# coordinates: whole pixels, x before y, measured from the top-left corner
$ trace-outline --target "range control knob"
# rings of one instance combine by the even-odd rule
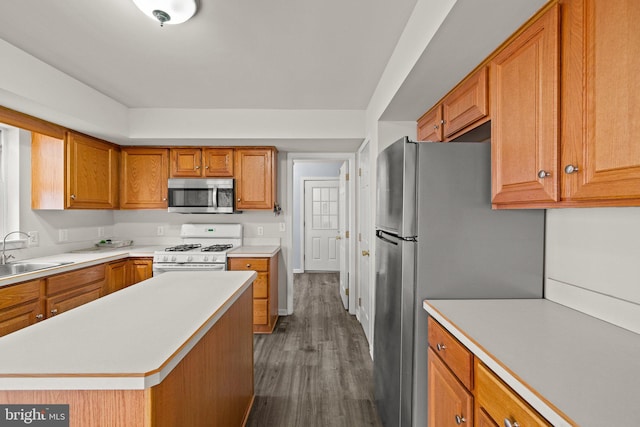
[[[162,261],[167,262],[168,260],[168,256],[164,255],[166,256],[163,256]]]
[[[203,262],[208,262],[209,258],[208,256],[204,256],[203,258]]]
[[[177,258],[174,254],[171,258],[171,260],[172,262],[176,262]]]
[[[193,260],[193,256],[188,256],[187,258],[187,262],[191,262]]]

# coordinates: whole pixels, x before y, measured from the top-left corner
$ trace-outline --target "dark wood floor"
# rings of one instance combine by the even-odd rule
[[[373,402],[372,364],[369,354],[368,344],[358,321],[344,310],[339,295],[337,273],[307,273],[294,275],[294,315],[280,318],[273,335],[256,335],[254,340],[255,386],[255,402],[246,426],[286,427],[307,426],[337,427],[342,426],[382,426]]]

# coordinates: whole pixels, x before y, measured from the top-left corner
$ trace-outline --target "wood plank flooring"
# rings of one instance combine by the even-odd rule
[[[366,338],[359,322],[345,311],[340,300],[337,273],[307,273],[294,275],[294,315],[281,317],[273,334],[254,336],[255,392],[255,401],[246,426],[283,427],[309,426],[336,427],[382,426],[373,401],[372,363]]]

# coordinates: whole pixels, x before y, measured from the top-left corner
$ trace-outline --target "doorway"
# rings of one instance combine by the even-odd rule
[[[287,314],[293,314],[294,288],[294,275],[306,271],[303,257],[305,240],[302,216],[304,209],[304,180],[311,180],[319,178],[324,179],[328,178],[340,181],[340,167],[344,169],[346,191],[342,194],[345,198],[344,212],[338,212],[338,216],[344,215],[344,229],[339,225],[338,234],[333,236],[347,236],[342,239],[337,239],[336,252],[337,257],[343,259],[335,270],[341,272],[341,294],[343,298],[343,303],[351,315],[355,315],[355,292],[350,292],[355,287],[355,241],[351,236],[350,230],[355,230],[355,183],[353,179],[346,181],[347,176],[354,177],[355,161],[355,153],[287,153],[287,160],[288,204],[291,208],[291,226],[290,243],[291,251],[286,255],[288,265],[292,267],[287,269]],[[326,171],[329,166],[334,169],[331,173]],[[338,199],[341,195],[338,188]]]
[[[314,271],[339,271],[340,265],[338,242],[340,237],[339,230],[339,181],[334,178],[320,179],[315,178],[311,179],[304,179],[304,219],[303,223],[304,241],[303,255],[305,272]]]

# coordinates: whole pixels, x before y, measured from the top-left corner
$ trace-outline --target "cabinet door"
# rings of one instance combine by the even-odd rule
[[[442,105],[438,103],[438,105],[423,115],[418,121],[417,136],[419,141],[424,141],[439,142],[443,140],[442,121]]]
[[[143,281],[152,277],[152,258],[135,258],[129,261],[131,266],[131,280],[130,284],[134,284]]]
[[[563,79],[562,168],[572,165],[578,171],[564,175],[562,198],[578,201],[593,199],[640,199],[640,122],[636,119],[640,114],[640,80],[637,75],[640,68],[640,34],[636,26],[640,19],[640,2],[624,0],[597,1],[593,0],[568,0],[563,6],[563,24],[566,30],[563,34]]]
[[[487,414],[485,410],[481,408],[477,408],[475,415],[476,423],[476,427],[499,427],[497,423]]]
[[[233,148],[203,148],[202,152],[204,167],[204,175],[208,177],[234,177],[234,152]]]
[[[275,176],[276,172],[275,161],[276,151],[272,148],[242,148],[235,151],[236,181],[236,209],[240,210],[245,209],[266,209],[270,210],[274,208],[275,186]]]
[[[473,426],[473,397],[457,379],[435,353],[430,347],[428,353],[428,426],[455,426],[460,425]]]
[[[119,191],[119,149],[113,145],[90,137],[72,132],[67,132],[67,192],[66,207],[71,208],[98,209],[113,209],[118,207]]]
[[[558,122],[559,106],[558,102],[559,52],[559,7],[557,3],[511,41],[490,63],[491,87],[492,200],[493,204],[533,202],[551,202],[559,200],[558,169]]]
[[[170,148],[171,164],[170,177],[202,177],[202,150],[199,148]]]
[[[106,288],[106,293],[111,293],[126,288],[130,283],[130,277],[126,259],[122,261],[114,262],[107,265],[106,270],[107,268],[106,277],[107,275]]]
[[[41,297],[42,280],[34,280],[27,282],[21,283],[0,288],[0,337],[35,323],[44,318],[44,309]]]
[[[470,76],[448,95],[444,99],[442,103],[443,126],[444,138],[454,137],[456,133],[470,130],[470,128],[485,122],[489,119],[488,79],[488,73],[486,65],[474,73]]]
[[[161,148],[123,147],[121,155],[121,175],[122,179],[121,186],[120,209],[166,209],[168,205],[167,200],[168,190],[167,186],[169,171],[169,150]]]

